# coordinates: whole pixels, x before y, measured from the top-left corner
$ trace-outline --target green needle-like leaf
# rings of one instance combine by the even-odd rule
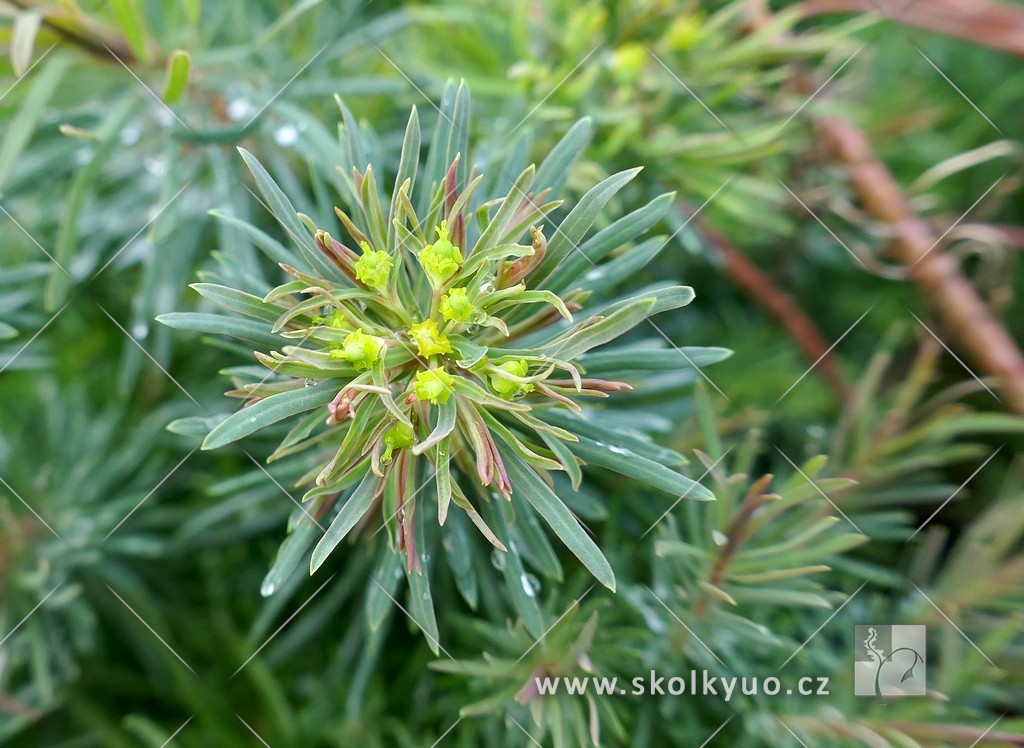
[[[284,419],[325,405],[333,399],[338,390],[337,384],[329,380],[303,388],[270,396],[234,413],[212,430],[203,442],[202,449],[207,450],[219,448],[245,437],[265,427]]]
[[[371,506],[382,480],[371,472],[367,473],[343,505],[324,535],[313,550],[311,561],[311,573],[315,572],[351,530],[362,518]]]
[[[508,449],[498,446],[508,474],[516,490],[522,491],[526,499],[544,519],[560,539],[603,585],[615,591],[615,575],[604,555],[565,505],[538,476],[517,456]]]

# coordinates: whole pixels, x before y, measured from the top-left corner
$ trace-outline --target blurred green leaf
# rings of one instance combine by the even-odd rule
[[[187,89],[191,65],[191,59],[189,53],[181,49],[173,51],[167,61],[167,76],[164,87],[163,98],[167,104],[174,104],[180,99]]]

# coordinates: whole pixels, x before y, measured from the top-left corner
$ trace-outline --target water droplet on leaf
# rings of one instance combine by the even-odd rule
[[[280,146],[288,146],[292,145],[298,141],[299,131],[294,125],[286,124],[275,130],[273,134],[274,139]]]
[[[534,575],[525,573],[521,575],[520,580],[526,595],[530,597],[534,597],[539,593],[541,586],[540,582]]]
[[[230,101],[227,106],[227,114],[229,118],[235,121],[241,120],[249,116],[252,111],[252,105],[247,99],[237,98]]]

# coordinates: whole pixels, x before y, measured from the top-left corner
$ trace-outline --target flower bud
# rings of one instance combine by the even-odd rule
[[[346,360],[353,364],[356,370],[364,370],[368,369],[381,358],[385,344],[382,339],[367,334],[361,330],[356,330],[345,337],[341,350],[332,351],[332,356]]]
[[[469,301],[466,288],[453,288],[441,299],[440,309],[441,313],[445,320],[459,322],[465,322],[470,320],[477,308]]]
[[[390,270],[393,264],[392,258],[386,251],[373,251],[367,242],[361,242],[363,254],[355,265],[356,278],[365,285],[375,288],[381,288],[386,284]]]
[[[407,449],[413,445],[415,441],[412,427],[406,424],[398,423],[385,433],[382,440],[385,450],[380,460],[383,464],[390,463],[395,449]]]
[[[427,320],[409,327],[409,336],[416,342],[419,355],[425,358],[433,355],[451,353],[452,349],[448,337],[439,333],[436,322],[432,320]]]
[[[463,257],[460,249],[450,241],[450,232],[447,227],[447,222],[443,220],[437,229],[438,240],[425,246],[418,255],[421,264],[435,288],[439,287],[456,273],[463,263]]]
[[[416,397],[422,401],[428,401],[433,404],[446,403],[453,392],[456,382],[455,378],[442,368],[437,367],[416,373],[416,381],[413,386]]]
[[[490,377],[490,384],[495,393],[504,398],[510,399],[521,392],[525,394],[533,391],[534,387],[533,383],[521,383],[507,379],[496,373],[492,373]],[[497,369],[517,377],[526,377],[530,365],[524,360],[517,361],[511,361],[498,365]]]

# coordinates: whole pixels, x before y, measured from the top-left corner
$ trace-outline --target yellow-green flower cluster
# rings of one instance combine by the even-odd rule
[[[436,229],[438,236],[437,241],[424,247],[418,255],[420,263],[430,279],[433,287],[438,288],[453,276],[463,264],[463,256],[461,250],[451,242],[449,229],[445,220]]]
[[[441,298],[440,311],[445,320],[452,322],[468,322],[476,311],[476,307],[470,302],[466,288],[453,288]]]
[[[364,370],[368,369],[381,358],[386,342],[380,338],[370,335],[358,329],[345,337],[341,350],[332,351],[333,357],[342,359],[352,363],[357,370]]]
[[[456,379],[442,368],[435,367],[417,373],[414,385],[414,391],[417,398],[423,401],[428,401],[433,404],[446,403],[455,390]]]
[[[394,261],[386,251],[374,251],[365,240],[361,245],[363,254],[354,266],[356,277],[359,281],[373,288],[382,288],[386,283]]]
[[[452,349],[448,337],[439,332],[436,321],[432,320],[426,320],[410,327],[409,336],[416,342],[420,356],[426,358],[436,355],[451,353]]]
[[[408,424],[398,423],[385,433],[382,440],[385,450],[381,457],[380,461],[384,464],[390,463],[392,459],[393,453],[396,449],[407,449],[413,446],[415,442],[413,428]]]
[[[491,388],[501,397],[510,399],[520,393],[524,394],[533,391],[534,387],[533,383],[521,383],[504,378],[500,374],[492,373],[490,377]],[[524,359],[516,361],[510,361],[499,365],[495,368],[516,377],[523,377],[527,376],[529,365]]]

